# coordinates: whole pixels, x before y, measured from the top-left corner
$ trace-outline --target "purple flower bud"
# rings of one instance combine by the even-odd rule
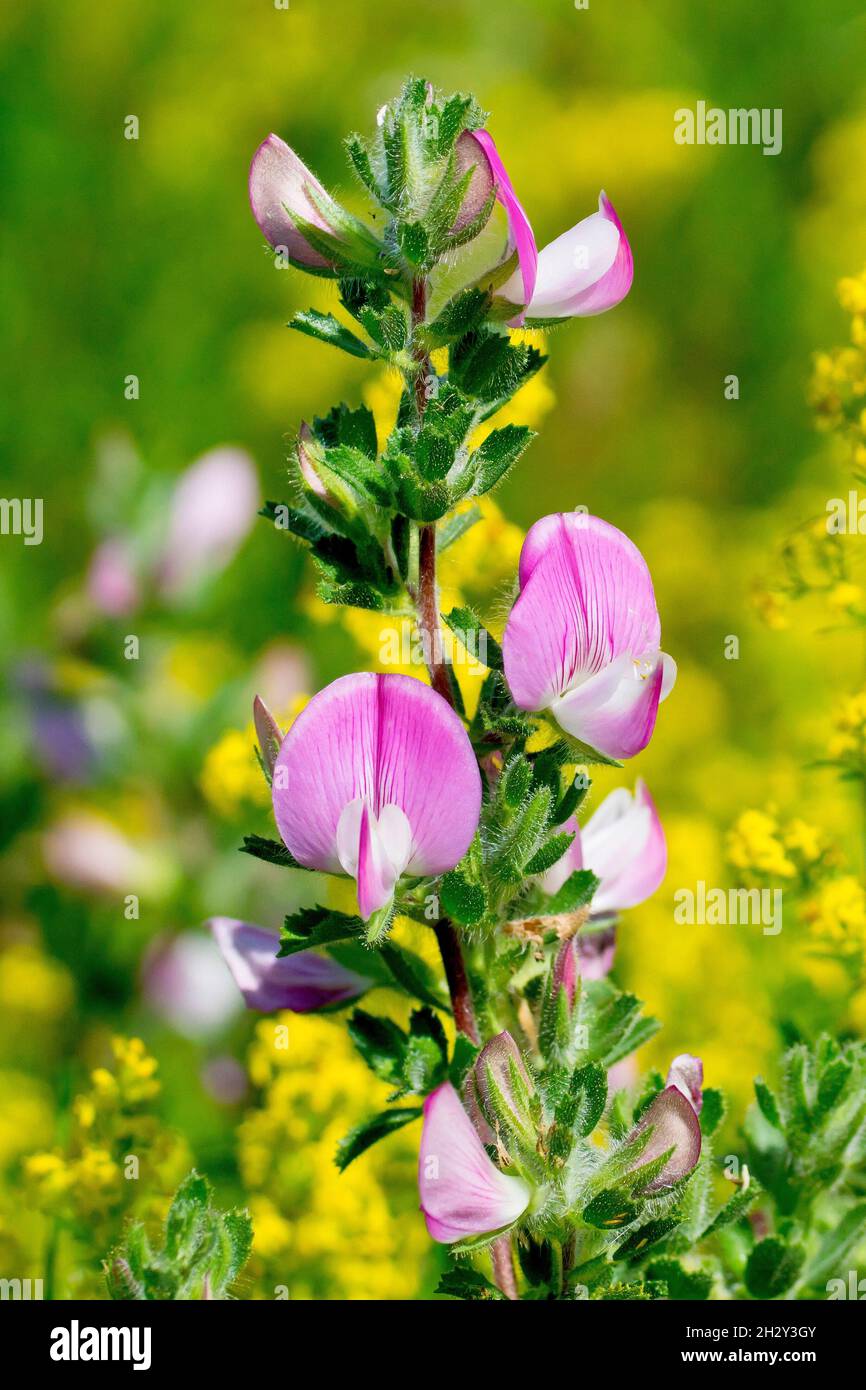
[[[494,1135],[505,1127],[514,1128],[526,1134],[534,1130],[528,1103],[535,1090],[534,1084],[525,1067],[519,1049],[510,1033],[504,1030],[484,1045],[475,1062],[471,1075],[470,1090],[483,1118]]]
[[[701,1059],[690,1054],[680,1054],[671,1062],[666,1081],[667,1087],[676,1087],[691,1103],[697,1115],[701,1112],[703,1101],[702,1093],[703,1079],[703,1064]]]
[[[330,236],[336,236],[341,211],[297,154],[278,136],[270,134],[258,148],[252,160],[249,176],[249,198],[254,217],[267,241],[276,249],[284,247],[290,259],[302,266],[317,268],[332,268],[332,262],[310,244],[296,226],[296,222],[307,223]],[[327,213],[333,209],[332,219]]]
[[[265,766],[272,778],[276,761],[284,736],[278,724],[260,696],[256,695],[253,706],[254,725],[261,755]]]
[[[577,950],[575,938],[571,937],[562,942],[555,960],[552,987],[553,999],[557,998],[560,988],[565,988],[570,1008],[574,1006],[579,973],[577,961]]]
[[[659,1175],[641,1190],[643,1195],[655,1193],[671,1186],[691,1172],[697,1164],[701,1151],[701,1130],[694,1107],[676,1086],[669,1086],[654,1098],[630,1137],[634,1138],[652,1127],[651,1137],[632,1168],[642,1167],[672,1149],[672,1154]]]

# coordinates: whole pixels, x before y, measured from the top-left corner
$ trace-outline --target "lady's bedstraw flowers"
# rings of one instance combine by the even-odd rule
[[[550,713],[562,730],[589,750],[607,759],[629,758],[642,750],[651,739],[659,703],[673,686],[676,670],[673,660],[660,651],[660,622],[649,571],[637,547],[618,529],[595,517],[578,512],[544,517],[530,529],[522,549],[519,569],[520,593],[511,612],[503,638],[504,671],[515,703],[522,709]]]
[[[390,905],[400,875],[437,876],[454,867],[466,851],[477,828],[481,802],[481,780],[472,748],[460,719],[440,696],[410,676],[365,673],[341,677],[312,699],[284,737],[273,771],[273,805],[278,828],[289,851],[305,867],[350,875],[357,880],[359,913],[366,921]]]
[[[419,1160],[419,1185],[421,1206],[431,1238],[443,1243],[451,1243],[471,1237],[500,1231],[514,1224],[528,1207],[532,1194],[530,1187],[522,1179],[505,1175],[491,1161],[454,1088],[446,1082],[432,1092],[424,1101],[424,1117]]]

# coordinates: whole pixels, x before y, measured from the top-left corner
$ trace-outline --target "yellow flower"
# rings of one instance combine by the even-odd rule
[[[750,809],[740,816],[727,837],[727,852],[730,863],[736,868],[774,877],[792,878],[796,872],[796,866],[786,854],[776,818],[771,813]]]
[[[64,1015],[72,1005],[73,989],[71,976],[64,966],[46,956],[36,944],[29,942],[14,942],[0,953],[0,1015],[5,1016],[11,1011],[19,1014],[29,1014],[45,1019],[52,1019]]]
[[[866,270],[855,277],[846,277],[840,280],[837,287],[838,298],[844,310],[853,315],[866,315]]]
[[[861,604],[863,597],[863,590],[859,585],[849,582],[841,582],[834,587],[828,595],[828,602],[831,607],[843,611],[851,609]]]

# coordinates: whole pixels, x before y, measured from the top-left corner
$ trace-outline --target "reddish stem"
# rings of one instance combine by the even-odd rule
[[[494,1276],[496,1283],[507,1299],[514,1301],[519,1301],[511,1240],[509,1236],[505,1235],[494,1241],[491,1247],[491,1257]]]

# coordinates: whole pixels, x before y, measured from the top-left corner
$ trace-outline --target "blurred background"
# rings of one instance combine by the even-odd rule
[[[541,513],[584,505],[630,533],[654,573],[665,643],[681,673],[650,748],[626,773],[646,777],[669,837],[669,878],[651,902],[625,916],[615,975],[665,1021],[639,1063],[659,1066],[684,1049],[704,1056],[707,1081],[731,1093],[730,1151],[753,1079],[796,1032],[863,1031],[863,868],[863,559],[852,536],[826,540],[826,500],[848,495],[856,449],[858,361],[831,351],[862,330],[856,289],[836,290],[866,265],[866,17],[856,0],[696,6],[687,0],[509,1],[449,0],[427,7],[339,0],[78,3],[7,0],[0,17],[4,143],[4,497],[44,499],[43,543],[3,534],[0,612],[4,683],[0,737],[0,1274],[45,1278],[46,1294],[103,1297],[99,1262],[130,1211],[154,1214],[193,1160],[227,1200],[250,1203],[257,1241],[242,1297],[396,1298],[430,1293],[439,1266],[416,1208],[414,1131],[403,1131],[339,1176],[331,1161],[338,1137],[384,1101],[385,1089],[354,1055],[339,1021],[291,1017],[288,1052],[273,1049],[273,1028],[244,1013],[201,924],[217,912],[277,928],[284,914],[325,890],[236,853],[244,832],[274,833],[252,751],[251,700],[257,690],[286,719],[311,692],[343,671],[376,665],[379,621],[322,607],[301,550],[253,515],[263,498],[286,496],[285,463],[301,421],[341,400],[369,403],[385,431],[397,400],[389,378],[284,328],[295,309],[334,307],[327,282],[276,270],[246,204],[248,160],[269,130],[287,139],[334,194],[365,215],[340,147],[412,73],[477,95],[541,246],[594,209],[602,187],[614,202],[635,250],[635,287],[620,309],[549,333],[550,363],[510,407],[541,434],[442,574],[497,626],[506,612],[522,533]],[[673,894],[702,880],[712,887],[753,881],[786,888],[784,930],[674,924]],[[697,104],[783,109],[783,151],[675,144],[674,111]],[[218,544],[202,552],[178,543],[186,508],[208,506]],[[623,777],[603,771],[592,790],[594,804]],[[123,1180],[128,1154],[141,1156],[141,1182]]]

